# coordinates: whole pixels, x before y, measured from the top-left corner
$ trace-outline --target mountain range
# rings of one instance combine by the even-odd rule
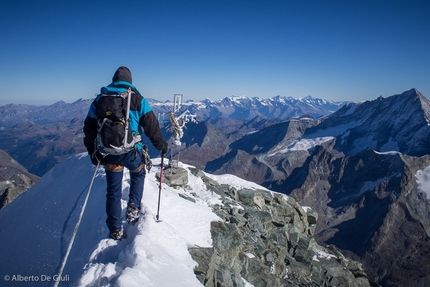
[[[326,109],[324,113],[313,115],[309,110],[300,114],[291,114],[272,107],[268,109],[269,104],[258,104],[258,98],[250,99],[233,97],[214,102],[208,101],[185,103],[183,107],[187,107],[200,117],[199,123],[187,123],[180,148],[171,146],[171,156],[211,174],[233,174],[295,199],[299,204],[312,207],[318,214],[314,232],[316,241],[321,245],[334,245],[350,258],[360,261],[370,279],[385,286],[430,286],[430,267],[427,260],[430,248],[430,190],[427,183],[430,163],[430,151],[429,100],[415,89],[403,93],[360,103],[345,102],[334,111]],[[51,148],[45,149],[52,154],[34,160],[34,165],[43,159],[53,164],[79,151],[82,132],[78,129],[71,131],[69,127],[82,125],[82,119],[77,118],[65,123],[31,124],[37,132],[24,138],[26,123],[3,128],[0,134],[5,140],[0,146],[9,152],[2,144],[18,155],[22,152],[19,161],[28,159],[47,143]],[[68,140],[75,143],[66,153],[56,157],[56,145],[64,131],[69,131]],[[154,111],[168,110],[173,104],[152,101]],[[284,118],[266,118],[266,111],[280,115],[289,115]],[[164,134],[167,139],[170,134],[166,127]]]
[[[0,112],[3,116],[0,120],[0,147],[28,169],[31,173],[41,176],[48,171],[56,164],[71,156],[84,151],[82,126],[90,105],[93,99],[81,99],[69,104],[61,101],[49,106],[36,106],[20,104],[11,104],[0,107]],[[329,114],[345,102],[331,102],[309,97],[302,99],[297,99],[278,96],[270,99],[231,97],[216,101],[207,100],[200,102],[189,101],[183,104],[182,109],[187,108],[197,115],[198,121],[209,121],[226,132],[232,132],[236,128],[246,125],[251,114],[260,119],[260,127],[266,124],[266,115],[271,115],[270,119],[275,122],[289,117],[310,114],[317,117]],[[169,112],[173,107],[173,102],[161,102],[151,99],[147,99],[156,115]],[[150,146],[151,156],[157,156],[158,152]],[[165,129],[165,137],[170,138],[170,132]],[[281,118],[274,119],[275,115]],[[219,117],[214,117],[215,113]]]
[[[210,118],[238,118],[248,120],[258,116],[270,119],[285,119],[295,117],[299,117],[307,114],[314,117],[318,117],[332,113],[349,101],[329,101],[312,97],[298,98],[277,96],[272,98],[265,99],[261,98],[235,97],[233,96],[214,101],[207,99],[195,102],[190,100],[182,104],[182,109],[188,109],[191,113],[197,115],[198,121],[205,121]],[[37,124],[44,124],[68,121],[74,118],[83,119],[87,114],[90,104],[95,99],[80,99],[72,103],[66,103],[62,100],[50,105],[39,106],[22,104],[9,104],[4,106],[0,106],[0,112],[3,116],[0,120],[0,128],[7,128],[23,122],[33,122]],[[173,102],[168,101],[162,102],[152,99],[147,100],[157,116],[158,113],[166,113],[173,108]]]
[[[192,161],[197,158],[205,171],[216,174],[230,173],[255,182],[273,190],[292,196],[301,204],[311,206],[317,210],[319,217],[316,228],[316,240],[321,244],[334,244],[345,253],[361,262],[371,279],[385,286],[426,286],[430,284],[429,266],[426,259],[430,254],[430,212],[427,188],[418,188],[418,180],[430,164],[430,105],[429,100],[416,90],[412,89],[404,93],[359,104],[349,103],[330,115],[317,119],[306,118],[284,121],[237,138],[230,137],[229,145],[216,148],[221,132],[207,124],[208,136],[201,136],[198,143],[184,144],[179,157],[184,161]],[[210,151],[218,156],[210,158]],[[202,159],[207,159],[206,165],[201,163]]]
[[[262,117],[268,119],[274,119],[281,120],[291,118],[300,117],[304,115],[309,115],[313,117],[318,117],[327,115],[337,110],[349,101],[329,101],[309,96],[304,98],[298,98],[278,96],[266,99],[255,97],[251,98],[243,96],[238,97],[233,96],[214,101],[207,99],[199,102],[189,101],[183,103],[182,107],[189,110],[191,114],[195,114],[198,120],[203,121],[214,118],[225,118],[250,120],[256,117]],[[160,103],[152,102],[151,107],[160,107],[160,110],[165,111],[166,103]]]

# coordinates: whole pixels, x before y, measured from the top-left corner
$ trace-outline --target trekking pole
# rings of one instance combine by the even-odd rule
[[[159,190],[158,201],[157,213],[156,217],[156,221],[158,222],[162,221],[159,218],[160,203],[161,197],[162,179],[163,170],[164,158],[164,154],[162,153],[161,159],[160,176]]]
[[[62,273],[66,264],[71,250],[82,219],[85,210],[89,197],[96,174],[100,164],[99,160],[98,163],[95,169],[89,188],[83,205],[81,211],[78,221],[76,224],[72,237],[67,250],[60,269],[58,273],[57,277],[61,279]],[[61,280],[56,280],[54,287],[58,286]]]

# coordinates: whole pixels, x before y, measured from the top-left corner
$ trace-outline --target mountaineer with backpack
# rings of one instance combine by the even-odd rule
[[[106,222],[109,229],[111,238],[118,240],[122,239],[123,231],[121,216],[121,203],[123,168],[126,167],[130,172],[130,187],[126,218],[128,222],[134,222],[138,220],[141,209],[141,202],[146,172],[145,167],[150,168],[151,163],[147,154],[147,147],[140,141],[143,133],[148,137],[156,149],[160,150],[163,156],[167,151],[168,145],[161,133],[158,121],[147,101],[132,84],[132,76],[130,71],[127,67],[121,66],[116,71],[112,79],[112,83],[105,87],[102,87],[100,93],[92,103],[84,123],[84,144],[94,165],[103,164],[106,172],[107,188],[107,195],[106,208],[107,218]]]

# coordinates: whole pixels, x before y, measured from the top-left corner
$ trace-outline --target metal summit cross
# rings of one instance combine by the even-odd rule
[[[188,109],[183,109],[183,94],[174,94],[173,110],[169,110],[167,114],[169,118],[170,123],[165,124],[166,129],[169,127],[172,133],[171,142],[170,162],[169,163],[169,167],[177,168],[179,163],[179,159],[181,147],[181,139],[183,135],[183,129],[187,123],[191,122],[198,123],[196,119],[196,115],[190,113]],[[165,113],[159,113],[159,120],[164,117]],[[176,156],[176,159],[173,159],[173,156]]]

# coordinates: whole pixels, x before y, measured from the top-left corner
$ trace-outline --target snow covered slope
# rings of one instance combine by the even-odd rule
[[[108,230],[105,224],[105,186],[104,171],[101,167],[97,173],[83,218],[61,280],[60,286],[136,286],[201,286],[193,271],[196,264],[192,259],[188,251],[188,247],[197,246],[211,246],[210,222],[219,219],[209,208],[209,204],[219,203],[218,195],[208,192],[201,179],[189,174],[189,184],[198,195],[197,203],[193,203],[178,196],[178,191],[163,183],[162,188],[160,215],[161,222],[157,223],[154,219],[157,210],[158,190],[158,183],[155,176],[160,159],[155,159],[153,168],[146,178],[143,205],[146,213],[138,223],[128,229],[128,238],[118,242],[107,238]],[[45,175],[34,187],[0,212],[0,273],[0,286],[22,286],[24,280],[26,286],[53,286],[55,280],[79,215],[93,174],[94,169],[86,155],[82,154],[71,158],[58,165]],[[241,180],[233,176],[227,176],[227,181],[231,184],[247,188],[257,188],[255,184]],[[124,176],[122,207],[126,206],[128,190],[127,176]]]
[[[162,222],[155,222],[159,187],[156,174],[161,159],[154,159],[155,168],[147,175],[142,203],[145,213],[137,224],[126,226],[127,238],[120,241],[109,239],[105,219],[105,175],[102,168],[95,170],[85,153],[70,158],[53,168],[32,188],[0,212],[0,286],[61,286],[155,286],[159,287],[182,286],[229,286],[247,287],[267,285],[272,286],[297,286],[307,281],[315,286],[370,286],[365,274],[359,263],[346,258],[333,248],[324,248],[316,243],[313,236],[317,215],[311,208],[303,208],[288,196],[272,192],[254,183],[248,182],[231,175],[209,175],[193,167],[181,164],[181,170],[187,173],[188,184],[176,190],[163,183],[162,188],[160,216]],[[68,248],[94,173],[96,176],[77,235],[70,253]],[[124,173],[122,206],[125,211],[129,187],[128,172]],[[57,277],[64,258],[68,259],[61,277]],[[165,173],[167,179],[169,172],[168,168]]]

